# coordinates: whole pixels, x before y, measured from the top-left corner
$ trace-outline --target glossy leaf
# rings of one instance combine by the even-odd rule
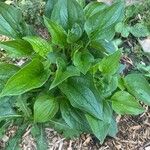
[[[48,121],[54,117],[54,116],[57,112],[59,107],[57,99],[54,99],[56,98],[50,96],[47,94],[43,94],[39,96],[36,100],[34,106],[34,121],[37,122],[44,122]]]
[[[98,94],[95,88],[95,91],[93,91],[89,88],[91,87],[86,86],[86,84],[83,85],[81,81],[80,83],[80,80],[76,81],[71,79],[67,82],[65,82],[59,86],[59,87],[64,94],[66,95],[70,102],[72,106],[88,113],[96,117],[97,118],[102,118],[102,106],[100,106],[98,101],[100,101],[99,97],[97,96]]]
[[[94,61],[94,57],[89,52],[85,51],[76,51],[74,54],[73,58],[73,62],[74,64],[79,70],[81,72],[84,74],[86,74],[88,70],[89,70],[91,66]]]
[[[130,74],[126,76],[124,80],[125,81],[125,85],[128,91],[133,95],[139,100],[143,102],[148,105],[150,105],[150,86],[146,79],[140,74]]]
[[[101,11],[99,11],[87,19],[85,25],[85,29],[90,39],[93,40],[99,39],[101,36],[101,40],[102,39],[101,35],[105,29],[110,29],[115,26],[118,22],[122,20],[123,16],[124,8],[124,6],[122,2],[117,2],[119,3],[116,3],[109,7],[104,9]],[[114,31],[115,33],[115,30]]]
[[[51,89],[57,86],[68,78],[74,76],[79,76],[80,74],[80,73],[75,67],[71,65],[72,66],[66,66],[66,63],[65,65],[62,59],[58,59],[57,62],[57,69],[54,80],[53,81],[50,87],[50,89]]]
[[[52,37],[52,43],[53,43],[62,47],[64,47],[66,44],[67,38],[67,34],[63,28],[55,22],[45,17],[44,16],[44,21],[45,25],[50,33]]]
[[[112,102],[112,107],[116,113],[123,115],[128,114],[136,115],[140,114],[144,112],[144,110],[140,105],[138,101],[131,95],[128,92],[124,91],[118,91],[120,92],[116,92],[111,98]]]
[[[112,54],[108,56],[103,58],[99,65],[99,70],[104,74],[112,75],[116,73],[118,69],[120,62],[119,64],[121,56],[121,52],[119,50],[117,51]]]
[[[34,51],[40,55],[40,56],[45,57],[49,54],[48,53],[52,51],[52,47],[51,46],[46,40],[39,37],[34,37],[36,36],[32,37],[24,37],[23,39],[29,42],[32,46]]]
[[[24,40],[19,39],[15,40],[3,42],[0,42],[0,47],[4,49],[8,54],[10,56],[15,58],[22,57],[27,57],[31,55],[33,51],[32,46],[27,42]]]
[[[52,12],[51,19],[55,21],[60,25],[67,31],[72,28],[75,23],[79,24],[81,28],[82,27],[84,22],[84,17],[83,10],[82,8],[76,0],[59,0],[54,7],[53,11]]]
[[[47,80],[50,74],[50,70],[45,70],[43,65],[40,61],[39,59],[34,59],[34,60],[25,66],[20,70],[13,76],[8,80],[0,96],[21,95],[19,94],[22,94],[33,89],[41,87]]]

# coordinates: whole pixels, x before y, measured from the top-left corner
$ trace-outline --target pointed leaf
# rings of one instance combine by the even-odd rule
[[[120,92],[116,92],[111,98],[112,102],[112,107],[116,113],[123,115],[128,114],[136,115],[140,114],[144,112],[144,110],[140,105],[138,101],[131,95],[127,92],[123,91],[118,91]]]
[[[112,75],[116,73],[119,67],[121,55],[121,53],[119,50],[110,55],[103,58],[99,65],[99,70],[104,74]]]
[[[22,94],[33,89],[41,87],[47,80],[50,74],[50,70],[45,70],[43,65],[40,61],[39,59],[34,59],[34,60],[25,66],[20,70],[13,76],[8,80],[0,96],[21,95],[19,94]]]
[[[63,28],[55,22],[50,20],[51,19],[49,19],[45,17],[44,16],[44,21],[45,25],[50,33],[52,37],[52,43],[53,43],[62,47],[64,47],[66,44],[67,38],[67,34]]]
[[[66,95],[70,102],[72,106],[88,113],[96,117],[101,119],[102,117],[102,109],[100,104],[99,106],[100,97],[98,95],[98,91],[97,93],[96,89],[89,89],[91,88],[85,85],[87,84],[81,84],[83,83],[79,80],[75,80],[69,79],[69,81],[67,82],[65,82],[59,86],[59,87],[64,94]]]
[[[31,36],[33,37],[24,37],[23,39],[29,42],[32,46],[34,51],[40,55],[40,56],[45,57],[49,54],[48,53],[52,51],[52,48],[50,44],[45,40],[39,37],[35,37]]]

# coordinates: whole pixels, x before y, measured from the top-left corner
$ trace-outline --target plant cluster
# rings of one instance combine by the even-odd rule
[[[145,111],[138,101],[140,101],[150,106],[150,86],[146,79],[140,74],[130,74],[124,77],[123,73],[124,65],[120,64],[121,50],[114,46],[112,40],[115,35],[115,29],[116,25],[124,20],[124,12],[125,6],[123,1],[117,2],[110,6],[103,3],[92,2],[85,6],[84,0],[48,0],[46,6],[45,16],[43,17],[44,23],[50,34],[51,37],[48,41],[40,37],[34,32],[33,27],[28,25],[23,19],[20,9],[0,2],[0,34],[10,37],[11,41],[0,42],[0,47],[3,48],[10,57],[19,59],[26,58],[24,64],[20,66],[8,63],[0,63],[0,118],[1,134],[11,121],[19,126],[19,130],[15,137],[8,143],[8,149],[13,147],[17,149],[17,144],[27,125],[32,124],[31,134],[37,139],[38,149],[46,149],[45,141],[43,141],[43,126],[50,125],[62,133],[67,137],[71,137],[78,136],[82,133],[90,133],[95,135],[102,144],[106,136],[115,136],[117,132],[117,124],[115,120],[116,114],[125,115],[125,114],[138,115]]]

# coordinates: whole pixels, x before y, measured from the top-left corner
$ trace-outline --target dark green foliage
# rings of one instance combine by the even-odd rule
[[[45,122],[52,125],[56,129],[63,133],[67,137],[79,136],[82,132],[93,133],[102,143],[107,135],[115,137],[117,130],[117,125],[115,119],[115,113],[124,115],[127,114],[137,115],[145,111],[139,103],[140,100],[150,106],[150,88],[149,84],[143,76],[139,74],[131,74],[125,77],[121,75],[122,73],[120,61],[121,55],[121,50],[114,46],[112,40],[115,34],[115,26],[124,19],[124,4],[122,1],[114,3],[111,7],[101,3],[94,2],[89,4],[85,7],[84,1],[68,0],[48,0],[45,13],[43,20],[52,38],[47,40],[41,38],[30,32],[29,27],[25,22],[19,9],[0,2],[0,11],[1,15],[0,26],[0,33],[14,39],[8,42],[1,42],[0,47],[4,48],[10,57],[21,58],[27,58],[25,63],[20,68],[11,64],[0,63],[0,104],[0,121],[7,119],[8,120],[16,118],[26,121],[33,125],[32,130],[32,134],[36,139],[39,149],[46,149],[43,127]],[[18,133],[15,138],[16,142],[18,138]],[[13,147],[17,148],[15,142]],[[20,136],[22,132],[20,127]]]

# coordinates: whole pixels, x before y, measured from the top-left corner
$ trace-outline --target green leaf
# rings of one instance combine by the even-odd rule
[[[136,115],[140,114],[144,112],[144,110],[140,105],[138,101],[131,95],[128,92],[124,91],[118,91],[120,92],[116,92],[111,98],[112,102],[112,107],[116,113],[123,115],[128,114]]]
[[[84,7],[86,4],[85,0],[75,0],[81,5],[79,6]]]
[[[15,118],[21,117],[21,115],[17,114],[13,108],[12,106],[14,99],[13,97],[2,97],[4,98],[0,98],[0,121],[3,120]]]
[[[108,31],[106,30],[111,30],[111,28],[112,28],[119,22],[123,19],[124,9],[124,4],[121,2],[117,2],[119,3],[116,3],[111,6],[101,10],[102,11],[99,11],[87,19],[86,23],[85,24],[85,29],[88,35],[91,40],[95,40],[100,38],[102,39],[102,33],[105,33]],[[105,30],[106,32],[103,31]],[[115,30],[114,31],[115,33]],[[106,34],[103,34],[104,35]]]
[[[140,74],[130,74],[126,76],[124,80],[125,81],[125,85],[128,91],[133,95],[139,100],[142,101],[146,104],[150,106],[150,86],[146,79]]]
[[[25,131],[27,127],[27,124],[24,124],[18,127],[20,128],[18,129],[16,135],[11,138],[7,144],[5,149],[8,150],[20,150],[19,144],[23,134],[24,134]]]
[[[98,119],[90,115],[86,114],[86,117],[89,124],[95,136],[99,139],[101,144],[105,141],[104,140],[106,137],[109,131],[110,124],[101,120]]]
[[[119,64],[121,63],[119,63],[121,55],[121,51],[117,50],[119,51],[117,51],[110,55],[103,58],[101,62],[99,64],[99,70],[104,74],[112,75],[116,73],[119,67]]]
[[[135,26],[130,27],[130,31],[133,36],[138,37],[145,37],[150,35],[150,32],[147,26],[142,23],[138,23],[134,25]]]
[[[115,137],[118,132],[118,128],[117,123],[113,117],[112,116],[111,124],[110,122],[109,133],[108,131],[109,136],[114,137]]]
[[[43,65],[40,61],[39,59],[34,59],[34,60],[25,66],[20,70],[13,76],[10,78],[9,79],[6,84],[2,91],[0,96],[4,96],[19,95],[31,90],[37,88],[41,87],[47,80],[50,74],[50,70],[45,70]]]
[[[20,38],[28,34],[31,34],[28,31],[30,30],[28,25],[26,25],[26,24],[22,17],[22,13],[21,13],[20,9],[14,7],[10,5],[8,5],[4,3],[0,2],[0,34],[5,35],[9,37],[16,38]]]
[[[45,6],[45,11],[44,12],[46,13],[44,13],[46,17],[51,18],[52,11],[55,5],[58,1],[59,0],[47,0],[47,2]]]
[[[83,32],[81,27],[77,24],[75,23],[72,28],[68,33],[67,38],[67,42],[69,43],[73,43],[77,41],[78,39],[79,41],[79,39],[82,35]]]
[[[89,52],[85,51],[76,51],[74,54],[73,58],[73,62],[74,64],[79,70],[81,72],[84,74],[86,74],[90,68],[92,64],[94,61],[94,57]]]
[[[31,55],[33,51],[32,46],[27,42],[23,40],[19,39],[16,40],[3,42],[0,42],[0,47],[4,49],[8,54],[10,56],[15,58],[22,57],[27,57]]]
[[[1,67],[0,76],[0,93],[1,91],[4,87],[4,86],[9,78],[15,74],[19,69],[20,68],[12,64],[2,63],[0,63],[0,69]]]
[[[103,112],[102,111],[102,106],[100,104],[101,99],[97,90],[87,86],[87,83],[83,84],[82,80],[79,79],[81,78],[76,77],[75,79],[75,76],[72,80],[72,78],[68,79],[68,82],[64,82],[63,84],[59,85],[60,90],[66,95],[70,102],[72,106],[88,113],[96,117],[97,118],[101,119],[102,117]]]
[[[38,98],[37,96],[37,98],[34,105],[34,121],[37,122],[44,122],[48,121],[54,117],[54,116],[57,112],[59,108],[58,102],[56,98],[49,96],[51,95],[45,94],[41,94],[41,96],[40,94]]]
[[[50,33],[52,37],[52,43],[53,43],[62,47],[64,47],[66,45],[67,41],[67,34],[63,28],[55,22],[50,20],[51,19],[49,19],[45,17],[44,16],[44,21],[45,25]]]
[[[81,28],[83,27],[84,19],[84,15],[83,10],[82,8],[76,0],[59,0],[54,7],[52,12],[51,19],[55,21],[60,25],[67,31],[72,28],[75,23],[79,24]]]
[[[40,55],[40,56],[45,57],[49,54],[48,53],[52,51],[52,48],[50,44],[45,40],[39,37],[34,37],[36,36],[32,37],[34,36],[30,37],[32,36],[28,37],[24,37],[23,39],[29,42],[32,46],[34,51]]]
[[[89,3],[84,9],[84,12],[87,19],[92,16],[101,11],[108,7],[105,3],[99,2],[93,2]]]
[[[68,100],[62,99],[60,106],[60,110],[61,110],[62,117],[68,125],[69,126],[73,129],[79,130],[83,132],[84,131],[88,131],[89,129],[89,127],[86,121],[86,119],[84,115],[81,115],[84,113],[72,107],[67,101]]]
[[[54,80],[53,81],[50,87],[50,89],[52,89],[57,86],[64,81],[70,77],[75,76],[79,76],[80,74],[80,72],[73,66],[72,65],[67,67],[66,64],[65,65],[62,59],[58,59],[57,62],[57,69]]]
[[[29,105],[27,101],[27,99],[30,97],[28,95],[24,94],[25,95],[20,95],[18,96],[16,101],[16,105],[19,109],[18,110],[22,112],[23,112],[23,116],[26,118],[30,118],[32,116],[32,112],[28,105]]]
[[[44,126],[41,124],[36,125],[38,124],[34,124],[31,129],[31,133],[35,140],[37,144],[37,149],[40,150],[46,150],[48,146],[47,142],[45,141],[47,141],[46,136],[46,134],[44,130],[45,130]]]

